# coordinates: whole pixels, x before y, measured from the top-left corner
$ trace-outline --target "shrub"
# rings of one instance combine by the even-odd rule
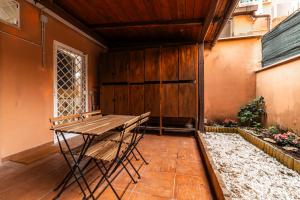
[[[253,127],[259,128],[262,127],[263,119],[266,113],[265,110],[265,102],[263,97],[258,97],[246,105],[241,108],[238,114],[238,118],[240,123],[240,125],[244,126]]]
[[[279,134],[280,133],[280,129],[276,126],[270,126],[268,129],[268,130],[272,135]]]

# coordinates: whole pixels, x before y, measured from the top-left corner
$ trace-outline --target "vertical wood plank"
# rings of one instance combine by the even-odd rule
[[[145,50],[145,81],[159,81],[160,79],[160,72],[159,68],[160,64],[160,49],[158,48],[151,48]]]
[[[100,108],[104,115],[105,114],[113,114],[114,112],[114,86],[102,86],[100,90]]]
[[[130,61],[129,57],[129,53],[127,52],[117,52],[115,53],[114,54],[114,73],[115,77],[114,78],[114,82],[127,82],[128,80],[129,60]]]
[[[132,83],[144,82],[145,73],[144,70],[144,51],[142,50],[138,50],[140,51],[134,51],[130,52],[130,60],[129,81]]]
[[[181,46],[179,49],[179,80],[194,80],[196,79],[195,68],[195,61],[196,63],[195,56],[195,50],[194,46],[190,45],[188,46]]]
[[[164,134],[163,133],[162,124],[163,123],[162,120],[162,106],[163,102],[162,95],[162,46],[160,46],[159,61],[160,65],[159,63],[160,77],[160,82],[159,86],[160,94],[159,109],[160,114],[159,117],[160,131],[160,135]]]
[[[162,48],[161,59],[162,59],[161,68],[161,77],[163,81],[174,81],[178,80],[178,64],[179,66],[178,57],[178,47],[168,47],[166,48]]]
[[[130,114],[135,115],[139,115],[143,113],[144,113],[144,85],[132,85],[130,86],[129,99],[129,108]]]
[[[178,89],[178,84],[163,84],[162,87],[162,102],[163,100],[162,109],[162,116],[165,117],[178,117],[178,96],[179,98]]]
[[[201,132],[205,132],[204,119],[204,43],[202,43],[199,45],[198,54],[198,111],[199,117],[198,115],[199,125],[199,129]]]
[[[196,105],[197,101],[196,100],[197,98],[196,93],[196,89],[195,91],[196,85],[193,83],[182,83],[180,84],[179,85],[179,117],[196,117]]]
[[[128,103],[128,98],[129,94],[128,87],[127,85],[118,85],[120,86],[115,86],[114,90],[115,96],[115,114],[129,114]]]
[[[158,84],[152,84],[148,85],[145,85],[145,112],[151,111],[151,116],[156,116],[156,117],[160,116],[160,85]]]
[[[104,55],[103,53],[100,59],[100,72],[101,82],[108,83],[106,82],[110,82],[110,83],[114,81],[114,55],[111,53],[105,53]]]

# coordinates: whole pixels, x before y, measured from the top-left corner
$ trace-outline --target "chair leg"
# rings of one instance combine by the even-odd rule
[[[133,157],[137,160],[135,161],[139,161],[139,160],[133,151],[132,152]]]
[[[140,156],[146,165],[150,164],[148,163],[150,162],[147,162],[140,152],[136,146],[134,147],[136,148],[134,148]]]
[[[113,191],[118,200],[122,199],[120,197],[114,188],[112,184],[107,177],[107,171],[108,173],[107,169],[106,172],[103,172],[101,168],[95,159],[95,162],[99,170],[103,176],[100,180],[100,183],[102,182],[101,180],[105,179],[103,180],[107,180],[106,181]],[[99,185],[97,184],[96,188],[93,190],[91,195],[93,195],[96,190],[98,189]]]
[[[138,183],[137,182],[133,177],[127,168],[124,164],[125,163],[121,162],[122,165],[125,170],[130,177],[134,183]]]
[[[138,179],[142,178],[141,177],[138,171],[134,166],[130,160],[130,158],[129,160],[127,156],[126,159],[131,166],[134,170],[138,176]]]

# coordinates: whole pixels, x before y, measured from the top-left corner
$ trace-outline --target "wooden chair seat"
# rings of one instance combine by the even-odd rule
[[[86,156],[91,157],[98,160],[109,161],[109,162],[113,160],[116,156],[118,151],[119,144],[117,142],[108,140],[106,141],[101,141],[93,145],[89,148],[85,154]],[[122,145],[122,147],[120,150],[121,152],[125,150],[127,147],[124,145]]]

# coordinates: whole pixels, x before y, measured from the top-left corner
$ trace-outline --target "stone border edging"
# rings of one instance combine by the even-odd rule
[[[200,147],[200,152],[202,155],[204,159],[204,162],[206,166],[210,180],[212,184],[214,191],[218,200],[231,200],[231,195],[229,191],[227,190],[226,186],[223,181],[207,149],[207,145],[204,139],[199,131],[197,131],[196,138]]]
[[[219,127],[215,127],[207,126],[205,128],[207,132],[229,133],[236,133],[240,134],[243,138],[263,151],[287,167],[299,173],[300,175],[300,160],[298,160],[287,154],[285,152],[269,143],[251,134],[244,130],[239,128]]]

